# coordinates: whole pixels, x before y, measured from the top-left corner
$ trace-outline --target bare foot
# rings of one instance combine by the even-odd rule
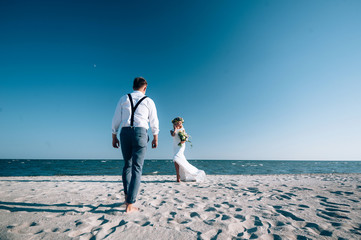
[[[177,182],[181,182],[181,180],[179,179],[177,179]]]
[[[133,206],[133,204],[127,204],[126,209],[126,213],[130,213],[139,211],[139,208]]]

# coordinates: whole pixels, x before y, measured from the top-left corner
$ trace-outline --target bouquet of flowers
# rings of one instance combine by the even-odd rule
[[[191,145],[192,147],[191,141],[189,140],[191,136],[188,135],[185,131],[186,130],[183,130],[178,132],[178,136],[179,136],[181,141],[189,142]],[[181,142],[177,145],[181,146],[182,144]]]

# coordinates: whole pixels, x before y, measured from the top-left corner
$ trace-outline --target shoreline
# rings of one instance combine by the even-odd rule
[[[308,174],[244,175],[207,175],[207,181],[201,183],[189,182],[175,183],[175,175],[143,175],[136,205],[141,208],[141,212],[126,215],[122,190],[121,175],[106,176],[68,176],[0,177],[0,239],[136,239],[248,239],[252,238],[267,239],[338,239],[336,238],[357,239],[361,237],[361,174],[353,173],[340,173],[318,174],[312,173]]]
[[[287,175],[361,175],[361,171],[360,173],[340,173],[334,172],[332,173],[293,173],[265,174],[207,174],[207,176],[268,176]],[[11,178],[13,177],[18,178],[25,177],[23,178],[40,177],[68,177],[66,176],[73,177],[121,177],[121,175],[120,174],[114,175],[105,175],[99,174],[101,175],[52,175],[50,176],[46,175],[26,176],[0,176],[0,181],[2,177],[3,178]],[[166,177],[171,176],[175,176],[175,174],[152,174],[154,175],[149,174],[145,175],[143,173],[142,177],[157,176],[164,176]]]
[[[270,174],[208,174],[205,176],[216,177],[228,177],[226,176],[234,177],[238,177],[257,176],[262,177],[283,176],[311,176],[316,175],[316,176],[320,175],[324,176],[331,175],[331,176],[336,175],[360,175],[361,177],[361,173],[338,173],[334,172],[336,173],[292,173]],[[33,176],[0,176],[0,181],[5,180],[12,180],[13,177],[15,179],[14,180],[22,178],[65,178],[69,177],[74,178],[108,178],[106,177],[115,178],[119,178],[120,183],[122,180],[122,176],[120,175],[50,175],[52,176],[46,175],[35,175]],[[152,177],[170,177],[177,176],[174,174],[162,174],[158,175],[154,174],[153,175],[149,174],[145,175],[143,173],[141,181],[143,181],[143,178]],[[185,182],[188,183],[193,183],[191,182]]]
[[[287,174],[304,174],[315,173],[319,174],[336,173],[361,173],[361,161],[345,161],[341,162],[319,161],[260,161],[220,160],[189,160],[191,164],[201,170],[203,170],[209,175],[264,175]],[[116,176],[121,175],[122,169],[124,165],[124,161],[120,160],[115,161],[97,160],[76,160],[72,161],[60,160],[31,160],[27,161],[15,160],[13,161],[0,161],[0,176],[72,176]],[[175,168],[172,160],[145,160],[143,168],[143,175],[171,175],[175,174]]]

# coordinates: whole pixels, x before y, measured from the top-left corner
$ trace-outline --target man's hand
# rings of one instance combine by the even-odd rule
[[[153,135],[152,148],[156,148],[158,145],[158,135]]]
[[[116,135],[117,134],[112,134],[112,140],[113,138],[112,142],[112,146],[115,148],[119,148],[119,144],[120,144],[118,139]]]

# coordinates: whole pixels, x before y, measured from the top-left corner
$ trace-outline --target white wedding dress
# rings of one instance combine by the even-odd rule
[[[176,162],[179,166],[179,172],[181,181],[192,181],[201,182],[205,180],[206,179],[206,175],[204,171],[198,169],[189,163],[186,159],[184,155],[185,147],[185,143],[180,146],[178,145],[181,141],[178,132],[184,130],[184,128],[180,128],[182,129],[177,129],[175,132],[175,136],[173,136],[174,141],[173,142],[173,149],[174,151],[173,162]]]

